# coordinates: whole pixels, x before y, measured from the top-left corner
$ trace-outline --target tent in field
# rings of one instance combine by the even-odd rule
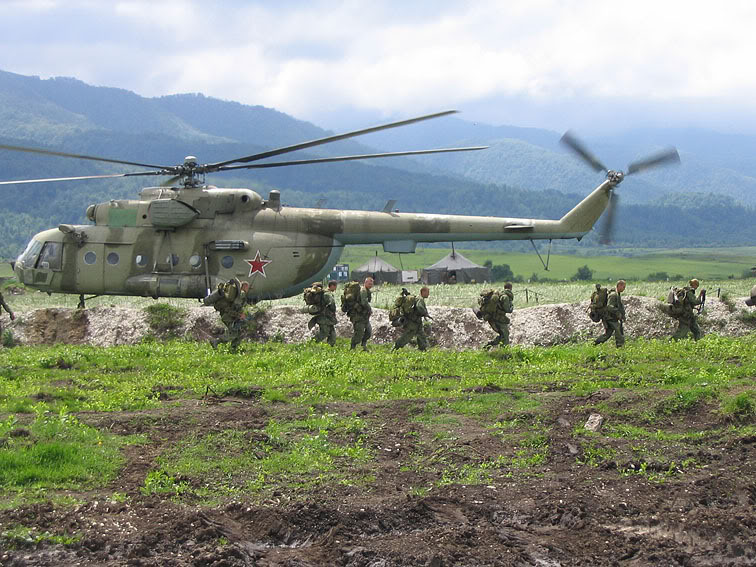
[[[430,284],[437,284],[444,283],[448,284],[459,283],[469,283],[473,281],[478,283],[491,281],[491,273],[490,269],[476,264],[467,259],[458,252],[452,250],[452,252],[440,261],[422,270],[421,279],[423,283]]]
[[[396,284],[400,284],[402,280],[402,272],[397,269],[376,255],[363,265],[351,272],[350,279],[362,282],[367,277],[372,277],[376,284],[387,283]]]

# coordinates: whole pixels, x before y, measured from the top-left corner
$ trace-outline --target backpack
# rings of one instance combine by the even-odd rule
[[[355,309],[359,304],[361,287],[359,282],[354,281],[346,284],[341,299],[341,308],[342,312],[347,313]]]
[[[667,303],[672,305],[683,304],[687,294],[686,288],[670,288],[667,298]]]
[[[398,320],[411,314],[414,310],[417,299],[415,296],[403,294],[396,298],[393,306],[389,311],[389,319],[393,322]]]
[[[594,322],[598,322],[602,320],[602,315],[605,314],[608,301],[608,296],[609,290],[606,288],[596,284],[596,289],[592,292],[588,311],[590,319]]]
[[[500,298],[499,292],[493,289],[481,291],[478,300],[478,304],[483,315],[491,316],[495,314]]]
[[[685,312],[684,307],[687,291],[685,288],[670,288],[667,298],[667,302],[669,305],[669,313],[672,317],[681,315]]]
[[[305,289],[303,295],[304,300],[307,305],[320,305],[322,304],[324,289],[319,286],[314,286]]]
[[[608,300],[608,289],[597,284],[596,290],[592,292],[591,296],[590,309],[595,312],[600,312],[606,309]]]

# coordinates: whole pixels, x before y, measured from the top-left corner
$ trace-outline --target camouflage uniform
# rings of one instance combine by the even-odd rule
[[[370,304],[372,297],[371,290],[363,287],[360,291],[359,300],[347,313],[348,316],[353,325],[353,335],[351,341],[351,349],[355,349],[358,344],[362,345],[363,349],[367,350],[367,342],[372,335],[372,329],[370,319],[372,312],[372,308]]]
[[[703,336],[697,321],[697,314],[694,308],[702,303],[700,296],[696,298],[695,289],[689,285],[683,288],[685,292],[685,297],[682,302],[680,314],[674,316],[678,321],[678,328],[672,337],[675,340],[686,338],[688,333],[692,333],[694,340],[698,340]]]
[[[595,339],[594,344],[598,345],[610,339],[613,334],[615,338],[615,343],[617,347],[622,347],[625,342],[623,323],[626,317],[625,310],[621,297],[621,293],[616,289],[612,289],[608,291],[607,304],[605,308],[601,313],[601,320],[605,330],[604,334]]]
[[[336,338],[335,326],[337,322],[336,313],[336,304],[334,298],[333,293],[324,291],[322,295],[322,301],[319,312],[311,321],[310,327],[317,323],[319,330],[313,339],[317,342],[326,341],[330,346],[335,346]]]
[[[233,353],[237,350],[242,338],[242,334],[244,326],[244,309],[247,303],[247,292],[238,287],[238,292],[234,299],[229,299],[225,294],[221,294],[221,297],[212,303],[208,302],[209,295],[204,301],[206,305],[211,304],[216,311],[220,313],[221,320],[227,328],[222,338],[212,340],[212,344],[214,348],[219,344],[224,343],[230,343],[230,349]],[[233,281],[226,284],[226,286],[234,285]]]
[[[423,327],[423,317],[428,317],[428,312],[426,307],[424,298],[420,297],[416,300],[415,306],[411,313],[405,316],[405,321],[403,327],[403,333],[395,343],[394,350],[401,348],[410,342],[413,337],[417,339],[418,350],[423,351],[427,350],[428,346],[428,340]]]
[[[514,296],[511,290],[505,289],[499,296],[495,312],[485,319],[498,336],[488,342],[486,346],[491,347],[501,344],[505,346],[509,346],[509,330],[510,320],[507,314],[512,312]]]
[[[2,293],[0,293],[0,307],[4,308],[7,313],[9,314],[11,321],[15,319],[15,315],[5,301],[3,297]],[[2,321],[0,318],[0,335],[3,331]]]

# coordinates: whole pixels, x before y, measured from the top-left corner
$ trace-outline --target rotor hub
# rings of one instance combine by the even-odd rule
[[[609,170],[607,173],[607,179],[615,185],[620,183],[624,178],[625,174],[621,171]]]

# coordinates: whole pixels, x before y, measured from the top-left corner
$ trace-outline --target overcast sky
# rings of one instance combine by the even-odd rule
[[[614,127],[690,125],[712,127],[721,131],[756,131],[756,2],[744,1],[585,0],[365,1],[164,1],[0,0],[0,69],[26,75],[75,77],[91,84],[124,88],[145,96],[193,92],[249,104],[261,104],[329,128],[360,126],[380,120],[451,108],[461,109],[463,119],[564,130],[569,127],[598,131]]]

